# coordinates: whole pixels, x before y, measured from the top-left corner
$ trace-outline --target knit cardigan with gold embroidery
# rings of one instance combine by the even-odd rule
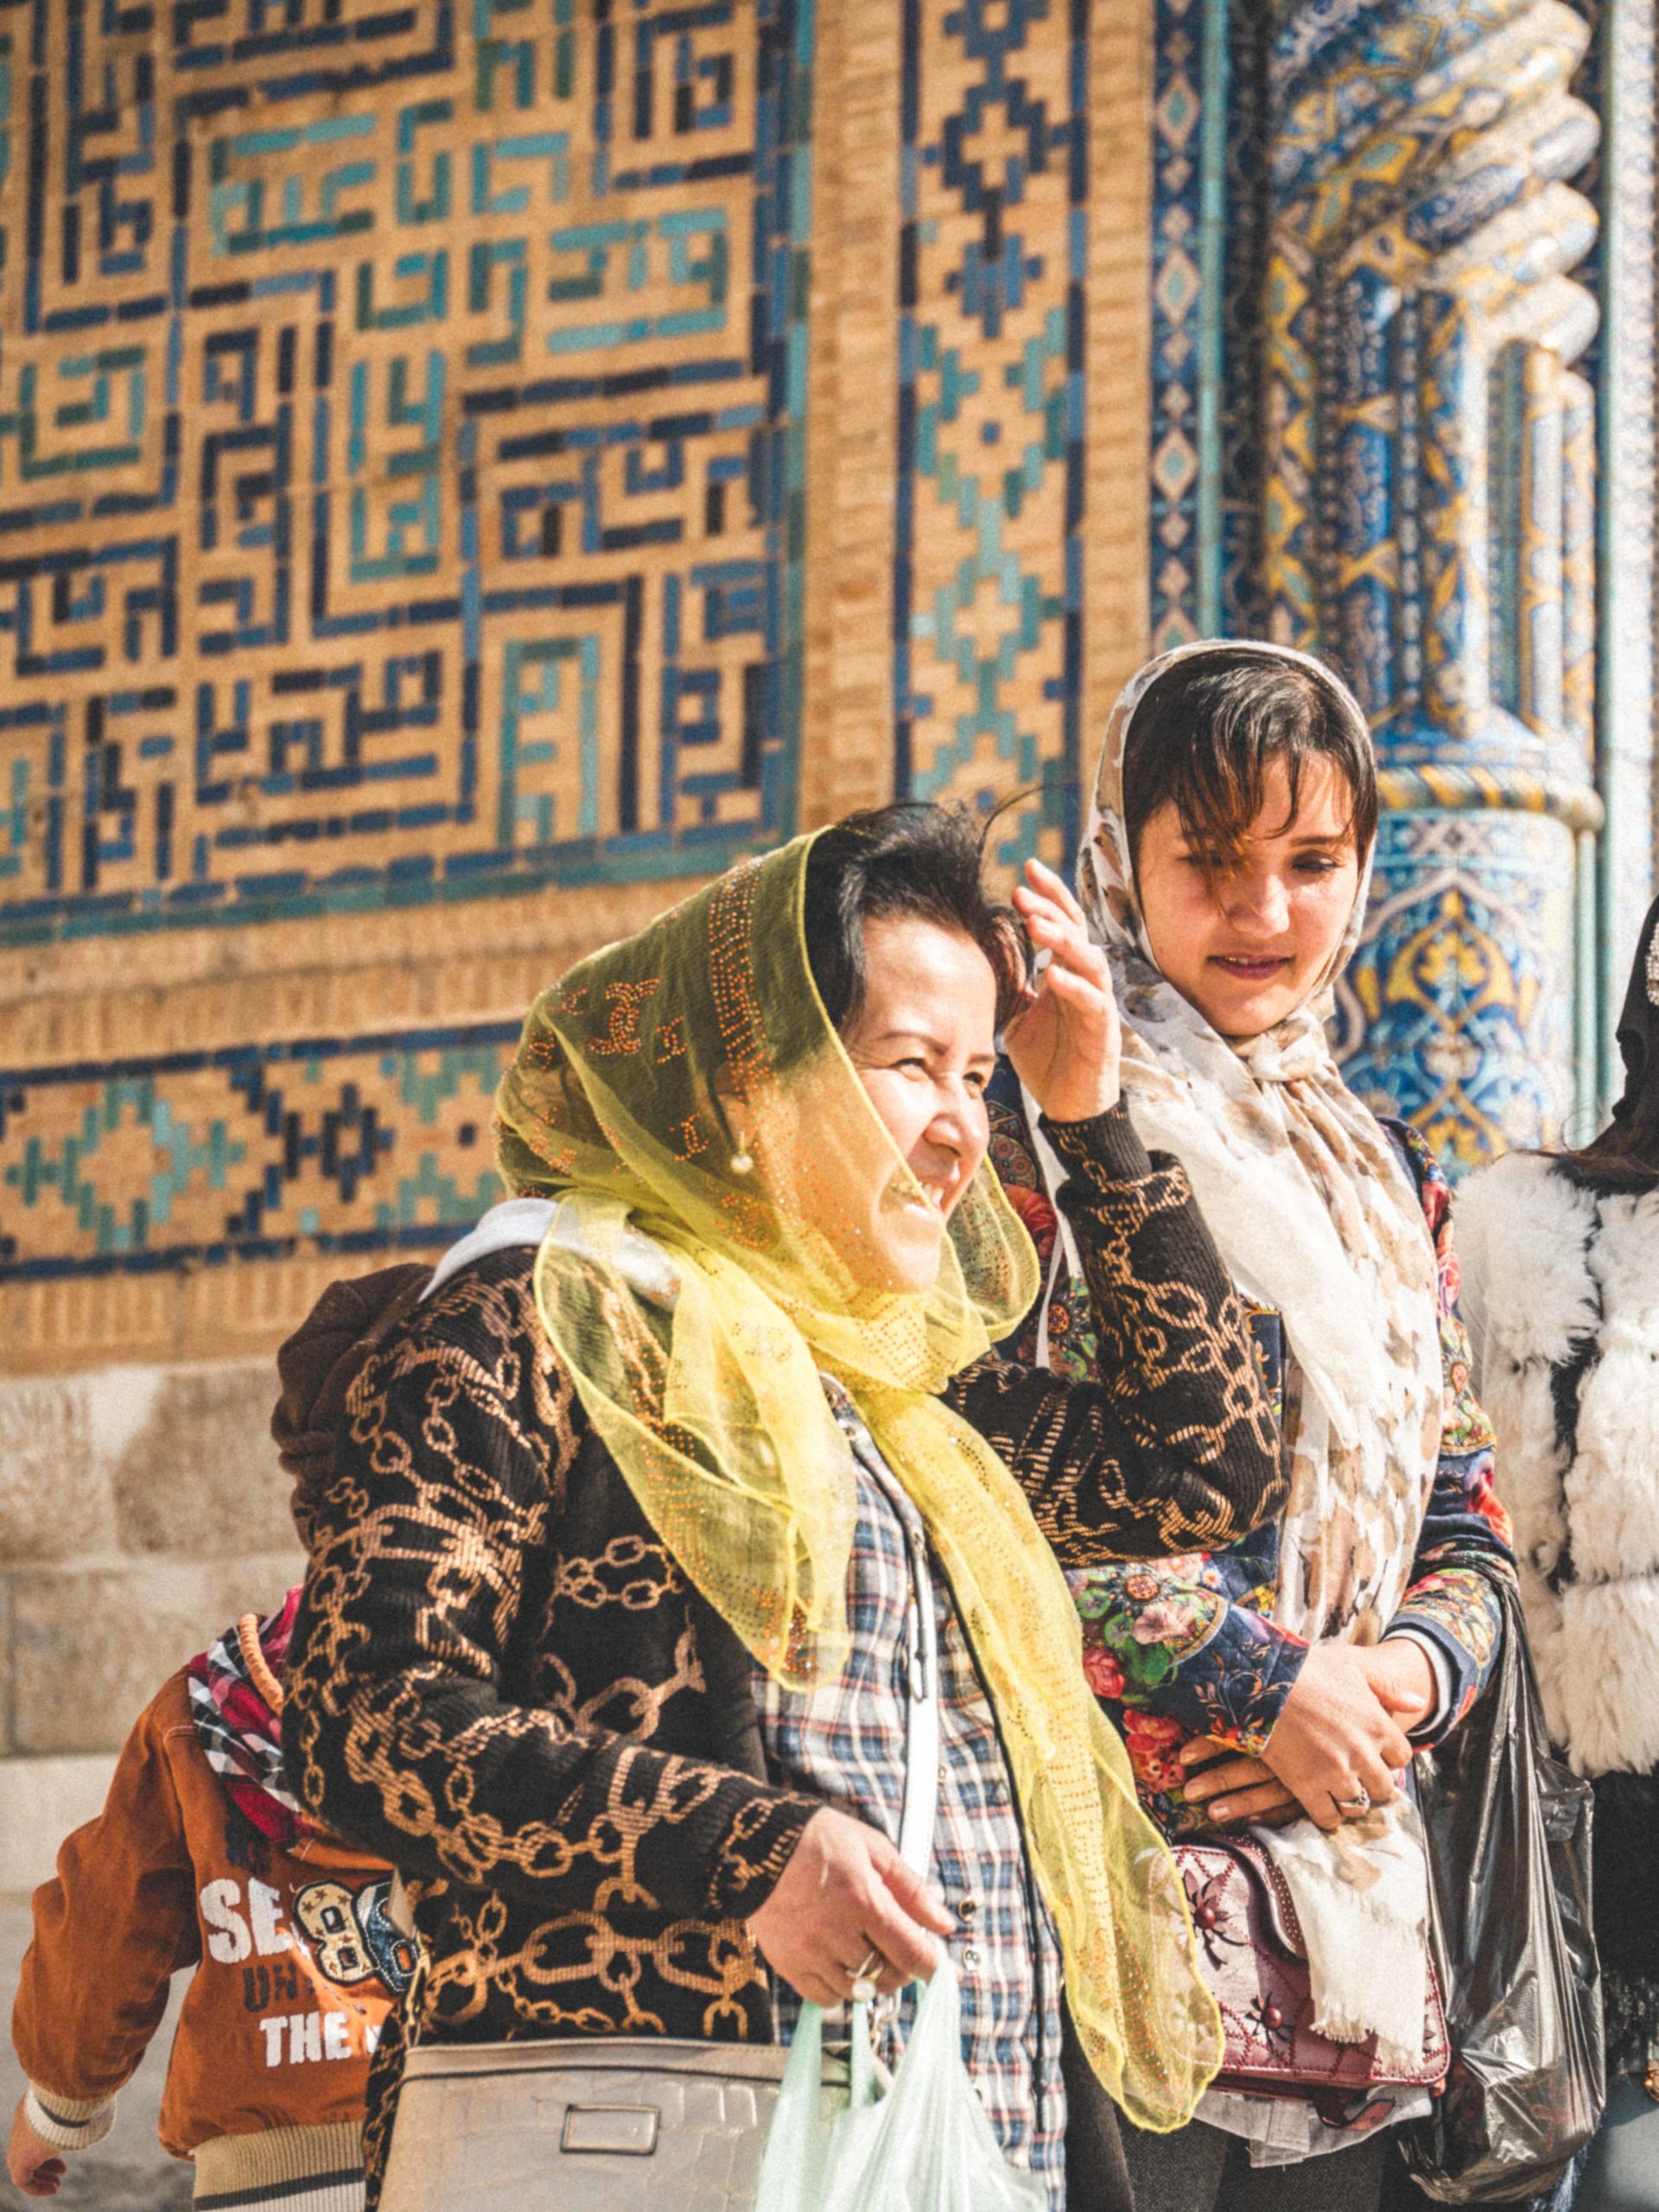
[[[291,1772],[308,1807],[404,1871],[424,1952],[402,2024],[411,2041],[625,2034],[769,2040],[772,2028],[766,1970],[745,1923],[770,1893],[817,1803],[766,1783],[746,1654],[685,1581],[591,1427],[537,1319],[527,1248],[497,1252],[457,1274],[386,1338],[353,1386],[289,1655],[284,1732]],[[1178,1166],[1148,1159],[1122,1109],[1050,1132],[1071,1176],[1061,1195],[1084,1255],[1103,1353],[1099,1382],[1078,1382],[988,1355],[951,1383],[950,1402],[1003,1452],[1066,1562],[1213,1548],[1240,1536],[1283,1505],[1277,1439],[1239,1306]],[[390,2088],[402,2036],[384,2041],[378,2083]]]

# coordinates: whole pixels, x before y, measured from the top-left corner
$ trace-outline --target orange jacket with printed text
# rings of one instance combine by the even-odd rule
[[[158,2133],[175,2157],[280,2130],[315,2173],[319,2163],[358,2158],[368,2063],[385,2018],[412,1970],[413,1948],[391,1925],[391,1871],[382,1862],[320,1836],[302,1832],[289,1846],[265,1837],[240,1814],[204,1754],[184,1669],[171,1676],[140,1717],[121,1755],[103,1813],[65,1840],[56,1875],[34,1895],[34,1938],[24,1961],[13,2020],[14,2044],[54,2140],[64,2148],[97,2141],[109,2129],[115,2094],[133,2072],[165,2012],[170,1976],[194,1966],[171,2053]],[[211,2167],[220,2184],[240,2178],[251,2141],[197,2159],[199,2196]]]

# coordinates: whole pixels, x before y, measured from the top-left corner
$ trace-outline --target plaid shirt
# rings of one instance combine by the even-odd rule
[[[937,1619],[941,1730],[940,1783],[931,1872],[961,1928],[950,1947],[961,1979],[963,2058],[1009,2162],[1041,2174],[1055,2212],[1065,2205],[1065,2095],[1061,2073],[1061,1959],[1057,1938],[1028,1867],[1012,1783],[983,1686],[943,1573],[930,1553]],[[788,1692],[757,1668],[755,1689],[771,1780],[822,1797],[897,1839],[904,1796],[908,1672],[906,1618],[913,1598],[906,1533],[922,1524],[842,1391],[826,1381],[826,1392],[854,1450],[857,1472],[857,1518],[849,1582],[849,1656],[838,1677],[806,1695]],[[914,1987],[878,2013],[877,2052],[885,2063],[896,2065],[914,2017]],[[799,2001],[779,1982],[775,1997],[780,2039],[791,2034]]]

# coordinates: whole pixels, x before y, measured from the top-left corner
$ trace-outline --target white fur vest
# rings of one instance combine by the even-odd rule
[[[1497,1431],[1497,1486],[1514,1522],[1522,1597],[1550,1731],[1580,1774],[1659,1769],[1659,1194],[1599,1197],[1546,1158],[1511,1154],[1461,1186],[1457,1211],[1464,1312],[1475,1349],[1477,1390]]]

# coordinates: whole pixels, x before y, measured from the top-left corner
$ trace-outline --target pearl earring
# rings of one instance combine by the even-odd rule
[[[728,1163],[731,1172],[738,1175],[746,1175],[752,1171],[754,1164],[752,1156],[746,1148],[733,1154]]]

